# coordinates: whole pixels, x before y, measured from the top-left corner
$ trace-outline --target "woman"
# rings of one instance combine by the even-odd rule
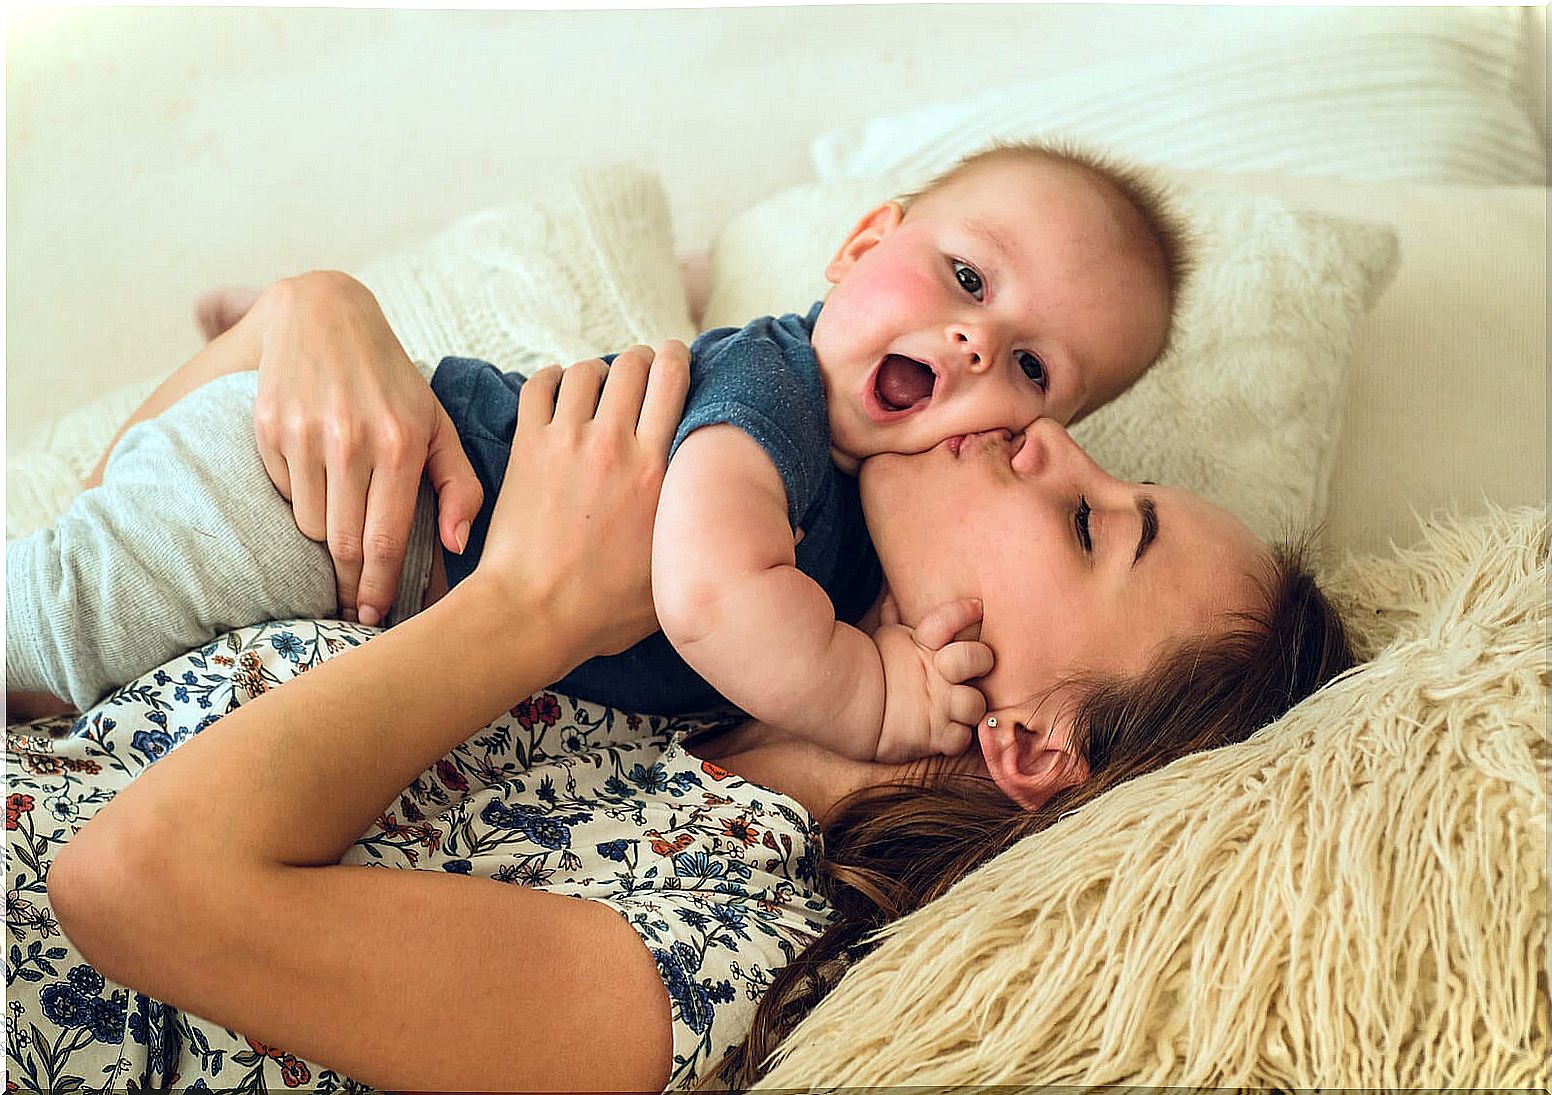
[[[653,921],[652,900],[578,900],[477,876],[490,858],[439,856],[444,835],[475,845],[496,833],[561,844],[554,786],[515,791],[527,767],[470,769],[470,732],[497,719],[487,738],[511,737],[532,711],[519,701],[587,656],[623,648],[651,627],[646,554],[598,562],[595,544],[644,542],[684,374],[677,362],[649,373],[642,354],[611,370],[600,400],[597,369],[570,370],[551,410],[555,374],[525,388],[523,426],[481,568],[423,614],[321,665],[293,634],[266,665],[252,645],[234,650],[239,689],[258,698],[214,723],[191,698],[209,682],[182,659],[171,696],[152,677],[140,734],[182,728],[185,740],[100,809],[48,866],[48,897],[70,939],[103,974],[137,990],[127,1038],[146,1047],[128,1066],[114,1045],[107,1065],[165,1082],[171,1069],[224,1085],[240,1066],[299,1084],[308,1059],[373,1086],[416,1089],[657,1088],[705,1073],[731,1040],[707,1015],[733,1005],[731,979],[709,975],[681,936],[722,912],[726,934],[759,941],[762,923],[784,942],[738,988],[758,991],[790,950],[833,919],[817,968],[779,974],[756,1033],[779,1034],[865,930],[920,902],[1087,790],[1199,746],[1242,737],[1342,666],[1340,635],[1302,578],[1283,576],[1270,599],[1248,578],[1267,565],[1266,553],[1223,515],[1176,492],[1118,483],[1093,466],[1058,428],[1039,426],[1018,439],[993,434],[878,467],[863,478],[866,505],[900,510],[899,531],[878,543],[900,615],[944,646],[970,617],[919,618],[932,598],[977,597],[984,603],[983,635],[1002,659],[984,681],[992,711],[977,729],[980,749],[925,777],[932,786],[890,787],[916,771],[850,762],[749,724],[676,748],[662,723],[614,749],[647,759],[641,789],[654,806],[746,796],[701,872],[702,893],[727,896],[707,912],[680,904]],[[65,955],[42,954],[70,969],[40,991],[27,1047],[8,1046],[13,1074],[45,1087],[62,1079],[36,1070],[115,1034],[110,1005],[90,1004],[97,1027],[47,1005],[109,1000],[97,973]],[[424,772],[452,793],[425,858],[442,872],[363,870],[400,831]],[[594,872],[640,855],[623,873],[632,887],[673,860],[686,828],[566,847]],[[758,828],[779,835],[757,868],[776,880],[756,896],[738,887],[755,867],[729,846],[751,847]],[[1195,698],[1204,718],[1185,735],[1152,718],[1182,694]],[[81,729],[116,759],[112,711],[98,709]],[[814,886],[815,818],[825,821],[830,884]],[[364,632],[339,624],[317,626],[314,645],[344,647]],[[1162,673],[1140,673],[1160,640],[1181,648]],[[170,1025],[151,997],[207,1018]],[[285,689],[266,688],[263,673],[308,668]],[[1289,651],[1279,622],[1291,613],[1302,624]],[[892,841],[903,867],[867,860]],[[1120,683],[1068,681],[1083,671],[1108,673]],[[34,810],[13,799],[17,834]],[[1234,635],[1235,613],[1264,619]],[[472,820],[477,793],[496,792]]]

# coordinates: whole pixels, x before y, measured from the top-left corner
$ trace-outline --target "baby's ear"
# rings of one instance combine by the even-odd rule
[[[990,712],[982,719],[978,732],[982,753],[992,779],[1009,798],[1026,810],[1036,809],[1058,791],[1080,783],[1088,777],[1088,766],[1074,738],[1071,720],[1063,711],[1071,710],[1051,696],[1033,715],[1027,709],[1005,708]]]
[[[892,200],[880,204],[862,217],[843,242],[825,270],[826,279],[833,284],[838,284],[863,255],[898,226],[904,218],[904,207]]]

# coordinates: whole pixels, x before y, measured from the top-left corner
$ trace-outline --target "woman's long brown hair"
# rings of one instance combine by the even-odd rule
[[[1238,617],[1228,634],[1178,646],[1137,679],[1087,679],[1073,718],[1089,771],[1089,778],[1052,796],[1036,810],[1022,810],[986,777],[946,773],[926,764],[912,778],[858,791],[840,802],[825,820],[819,880],[838,918],[807,948],[776,975],[758,1007],[748,1037],[706,1075],[699,1087],[745,1089],[763,1075],[770,1054],[836,983],[849,966],[873,949],[876,930],[932,901],[981,864],[1118,785],[1193,753],[1245,740],[1355,662],[1339,616],[1307,568],[1307,547],[1303,543],[1277,549],[1262,586],[1267,598],[1262,612]]]

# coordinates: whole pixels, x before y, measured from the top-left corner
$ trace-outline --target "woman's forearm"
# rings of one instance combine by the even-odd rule
[[[193,863],[309,866],[335,863],[402,791],[443,755],[520,699],[563,675],[583,658],[550,641],[564,629],[548,625],[541,606],[519,610],[484,594],[472,577],[423,613],[233,711],[145,771],[83,828],[74,841],[89,845],[95,831],[112,834],[118,848],[144,845]]]

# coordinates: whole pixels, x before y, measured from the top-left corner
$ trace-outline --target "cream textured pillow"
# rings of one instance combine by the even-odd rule
[[[508,371],[528,373],[551,363],[562,364],[667,338],[692,339],[694,331],[674,249],[667,199],[657,175],[636,166],[620,165],[582,170],[517,202],[467,216],[429,240],[369,264],[355,273],[373,290],[411,359],[432,363],[447,355],[477,357]]]
[[[991,140],[1063,135],[1098,144],[1135,159],[1181,169],[1282,172],[1362,179],[1468,183],[1545,184],[1547,144],[1533,113],[1539,97],[1524,53],[1524,22],[1510,9],[1431,9],[1425,13],[1319,11],[1316,22],[1259,48],[1187,53],[1105,64],[1030,82],[1004,83],[972,98],[929,106],[819,137],[810,150],[820,179],[902,173],[914,184]]]
[[[1476,509],[1484,497],[1504,506],[1538,503],[1547,499],[1547,188],[1373,183],[1304,177],[1215,174],[1192,179],[1197,185],[1270,195],[1347,216],[1390,222],[1398,232],[1401,260],[1393,282],[1359,325],[1329,495],[1324,542],[1339,549],[1376,551],[1417,534],[1415,514],[1455,506]]]
[[[1181,194],[1180,206],[1201,236],[1199,271],[1180,306],[1181,331],[1174,354],[1154,367],[1128,393],[1075,426],[1073,435],[1103,467],[1122,478],[1155,480],[1187,489],[1232,511],[1264,538],[1275,539],[1323,516],[1356,322],[1388,283],[1396,263],[1395,234],[1387,227],[1294,207],[1275,198],[1199,191]],[[754,315],[804,310],[828,288],[821,271],[847,231],[867,208],[902,190],[901,179],[821,182],[785,190],[733,219],[713,245],[706,327],[742,324]]]
[[[928,906],[885,930],[884,940],[793,1033],[762,1089],[1118,1084],[1263,1089],[1547,1088],[1551,1045],[1547,985],[1547,516],[1531,507],[1435,523],[1417,550],[1350,561],[1332,577],[1370,643],[1389,643],[1373,662],[1333,683],[1246,743],[1188,758],[1124,785],[995,859]]]
[[[471,214],[426,241],[366,265],[355,274],[372,289],[410,357],[426,371],[447,355],[479,357],[507,370],[523,372],[675,337],[688,342],[694,334],[676,258],[666,196],[656,175],[634,166],[588,168],[505,207]],[[143,381],[114,391],[52,425],[28,451],[9,455],[7,462],[6,537],[20,536],[49,523],[68,505],[115,431],[158,381]]]

